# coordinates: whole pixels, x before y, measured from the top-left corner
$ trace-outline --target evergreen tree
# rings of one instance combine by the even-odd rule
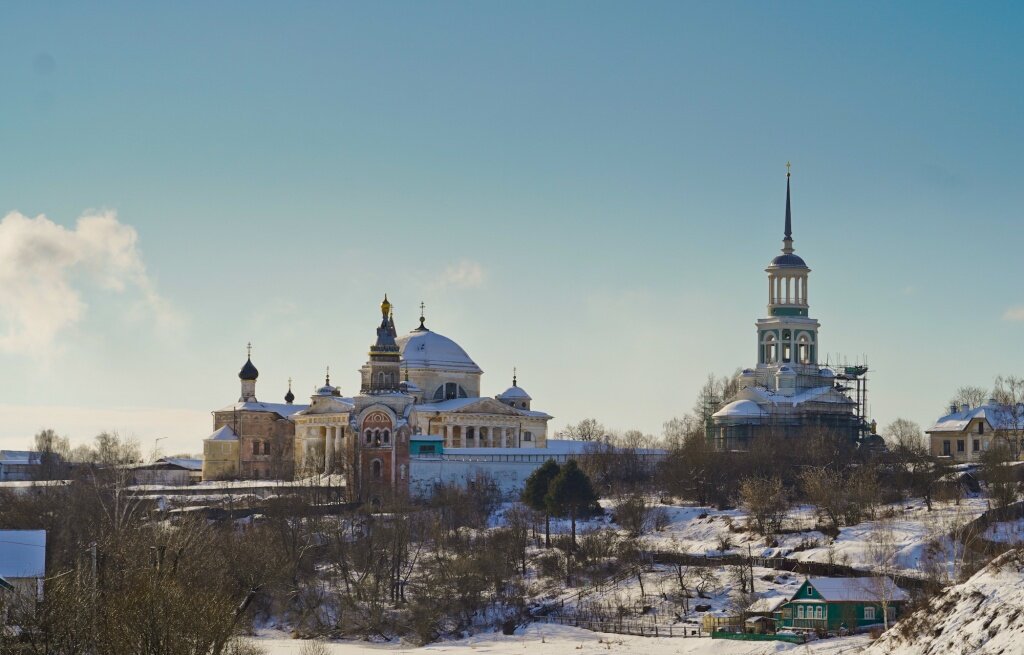
[[[545,547],[550,549],[550,509],[547,501],[547,497],[551,483],[560,473],[561,467],[552,459],[548,459],[544,464],[533,472],[527,479],[521,498],[523,503],[536,511],[545,513]]]
[[[574,460],[569,460],[550,484],[548,493],[545,499],[549,512],[561,515],[569,515],[572,527],[572,548],[576,549],[576,521],[577,517],[587,512],[597,500],[597,495],[594,491],[590,478],[578,466]]]

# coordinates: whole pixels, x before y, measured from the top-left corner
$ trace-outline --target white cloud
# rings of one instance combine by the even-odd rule
[[[17,212],[8,213],[0,222],[0,351],[45,355],[50,351],[58,335],[81,320],[88,308],[81,292],[90,286],[121,294],[134,290],[144,313],[151,315],[159,328],[165,329],[177,326],[181,321],[171,306],[156,290],[146,271],[137,243],[138,235],[134,228],[119,222],[115,212],[89,212],[81,216],[73,229],[58,225],[42,214],[31,219]]]
[[[1019,305],[1006,309],[1003,315],[1003,319],[1009,321],[1024,321],[1024,305]]]
[[[485,271],[480,263],[469,260],[463,260],[457,263],[448,265],[436,283],[439,288],[457,288],[466,289],[483,287],[485,280]]]

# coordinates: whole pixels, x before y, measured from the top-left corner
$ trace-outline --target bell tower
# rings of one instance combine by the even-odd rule
[[[370,348],[368,363],[362,367],[362,393],[383,393],[398,392],[400,383],[400,349],[396,341],[396,335],[391,304],[385,295],[381,305],[382,320],[380,325],[377,329],[377,338],[375,342]]]
[[[808,290],[808,277],[811,270],[800,256],[796,255],[793,247],[790,172],[787,162],[785,220],[782,253],[774,258],[766,269],[768,276],[768,317],[757,320],[758,350],[758,371],[771,372],[771,376],[759,376],[759,382],[770,388],[780,387],[776,374],[780,368],[788,368],[783,372],[817,373],[819,321],[809,317]]]

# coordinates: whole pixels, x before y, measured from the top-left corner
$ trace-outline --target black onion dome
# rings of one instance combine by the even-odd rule
[[[294,401],[295,397],[290,388],[289,389],[284,398],[286,403],[290,404]]]
[[[239,373],[239,377],[241,380],[254,381],[258,378],[258,371],[251,361],[251,358],[247,358],[246,362]]]
[[[807,268],[805,261],[799,256],[792,253],[778,255],[772,260],[770,266],[774,267],[793,268]]]

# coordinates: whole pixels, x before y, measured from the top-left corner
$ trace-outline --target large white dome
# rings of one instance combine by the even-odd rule
[[[456,342],[440,334],[424,328],[416,330],[397,339],[401,354],[402,366],[412,369],[433,369],[477,373],[483,373],[480,368]]]
[[[753,419],[759,419],[766,416],[766,412],[751,400],[742,399],[730,403],[726,405],[721,409],[713,414],[713,418],[738,420]]]

